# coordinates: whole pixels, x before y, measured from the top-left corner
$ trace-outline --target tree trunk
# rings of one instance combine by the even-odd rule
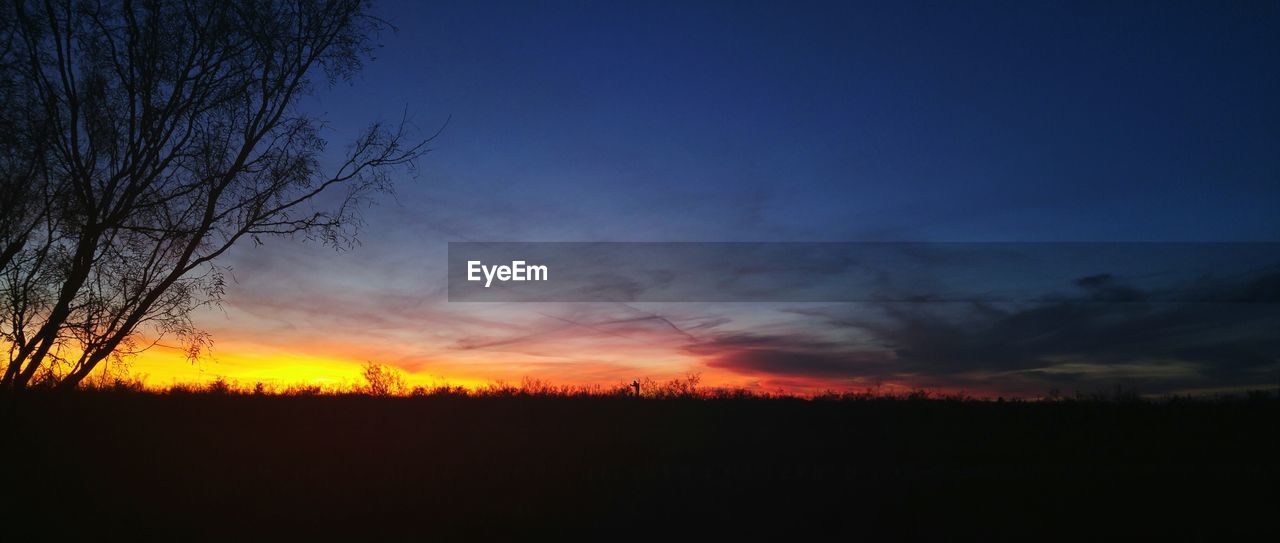
[[[45,323],[29,345],[39,345],[33,350],[29,347],[22,348],[14,360],[20,366],[25,362],[26,366],[18,374],[9,385],[15,388],[24,388],[39,368],[58,336],[58,332],[70,314],[70,306],[90,273],[98,238],[97,229],[85,231],[77,247],[77,252],[73,260],[73,267],[60,291],[58,300]]]

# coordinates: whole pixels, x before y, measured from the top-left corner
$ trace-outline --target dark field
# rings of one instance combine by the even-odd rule
[[[1,396],[7,440],[3,447],[4,532],[22,538],[117,534],[174,539],[520,539],[536,536],[614,539],[647,537],[828,534],[841,539],[982,536],[1011,536],[1037,539],[1184,536],[1218,540],[1273,536],[1280,528],[1280,402],[1270,399],[1229,401],[1004,403],[913,400],[810,401],[781,399],[659,400],[627,398],[279,396],[84,392]]]

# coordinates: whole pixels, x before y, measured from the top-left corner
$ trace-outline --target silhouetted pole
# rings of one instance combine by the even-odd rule
[[[641,384],[637,380],[633,380],[630,386],[634,389],[634,393],[636,397],[640,397],[640,392]]]

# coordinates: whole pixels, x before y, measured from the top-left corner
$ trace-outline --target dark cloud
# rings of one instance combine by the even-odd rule
[[[788,311],[811,318],[811,331],[802,334],[730,335],[689,347],[689,351],[705,357],[709,366],[752,375],[849,379],[873,376],[931,386],[986,387],[990,388],[1104,385],[1122,380],[1141,383],[1149,391],[1197,388],[1274,386],[1280,362],[1280,305],[1271,302],[1280,286],[1280,273],[1272,272],[1233,282],[1197,283],[1183,289],[1197,289],[1211,299],[1231,302],[1151,302],[1166,293],[1125,284],[1107,273],[1088,276],[1075,280],[1076,296],[1021,304],[965,303],[900,303],[829,306]],[[854,341],[814,340],[835,333],[854,333],[866,338],[862,345]]]
[[[849,344],[823,340],[801,335],[729,334],[709,341],[688,346],[686,350],[693,354],[705,357],[709,367],[729,370],[746,374],[837,379],[846,379],[881,372],[889,358],[884,352],[851,350]]]
[[[1040,368],[1059,360],[1086,361],[1093,364],[1114,364],[1153,361],[1193,363],[1209,376],[1225,377],[1274,364],[1280,356],[1280,316],[1277,304],[1241,302],[1189,303],[1145,303],[1152,293],[1118,283],[1108,276],[1092,276],[1077,282],[1085,292],[1077,299],[1013,308],[974,303],[949,316],[927,304],[886,305],[884,321],[866,321],[861,325],[892,350],[908,370],[945,374],[977,370],[1002,371]],[[1234,285],[1222,285],[1219,299],[1227,299],[1280,282],[1280,274],[1272,274]]]

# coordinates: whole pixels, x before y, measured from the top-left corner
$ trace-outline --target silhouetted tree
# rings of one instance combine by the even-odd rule
[[[4,218],[0,225],[5,319],[3,337],[10,350],[3,385],[22,388],[38,380],[65,387],[75,386],[108,356],[140,349],[138,329],[149,326],[151,337],[176,336],[196,353],[208,340],[190,321],[192,309],[220,298],[224,283],[214,260],[243,239],[269,235],[300,236],[340,245],[349,243],[359,224],[358,211],[369,194],[390,189],[390,174],[424,154],[426,141],[408,141],[403,120],[396,127],[375,123],[357,137],[335,168],[322,168],[319,157],[327,142],[319,135],[320,120],[293,107],[319,74],[332,83],[358,71],[383,23],[370,15],[366,0],[146,0],[134,1],[20,0],[0,8],[0,82],[5,99],[0,124],[14,130],[0,141]]]

